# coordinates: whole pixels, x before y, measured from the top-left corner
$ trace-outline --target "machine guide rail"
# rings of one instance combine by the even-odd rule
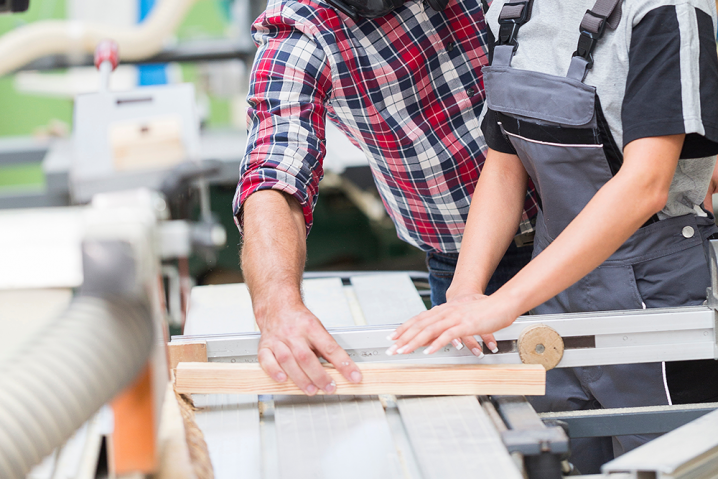
[[[355,362],[375,362],[406,361],[427,364],[468,364],[473,363],[494,364],[521,363],[517,345],[522,331],[531,326],[542,325],[550,327],[560,335],[564,343],[563,357],[556,367],[569,367],[707,359],[718,359],[716,311],[705,305],[674,308],[563,314],[519,317],[511,326],[495,333],[500,352],[492,354],[484,346],[485,358],[479,359],[466,349],[458,350],[450,345],[431,355],[421,354],[421,348],[411,354],[387,356],[384,351],[393,343],[386,338],[399,325],[363,326],[327,329]],[[208,362],[257,363],[257,349],[260,333],[222,335],[173,336],[172,344],[206,343]]]

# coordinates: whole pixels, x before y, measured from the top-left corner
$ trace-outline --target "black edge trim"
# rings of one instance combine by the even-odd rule
[[[595,145],[600,144],[600,139],[594,130],[590,128],[569,128],[541,125],[525,120],[520,120],[499,112],[497,112],[498,119],[502,124],[505,131],[531,140],[569,145]]]

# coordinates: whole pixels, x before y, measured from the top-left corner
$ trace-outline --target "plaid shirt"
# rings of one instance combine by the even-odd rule
[[[255,191],[273,188],[294,196],[302,206],[309,233],[325,153],[325,121],[328,116],[367,156],[379,192],[400,238],[426,251],[458,252],[470,202],[485,156],[486,146],[478,123],[484,100],[481,69],[487,62],[485,23],[480,0],[452,0],[444,12],[435,12],[419,0],[409,0],[400,8],[379,19],[354,21],[318,0],[269,0],[267,9],[253,24],[253,37],[259,49],[253,67],[249,95],[247,151],[240,168],[240,179],[233,204],[236,222],[241,229],[241,204]],[[531,231],[530,220],[538,209],[531,192],[527,194],[521,232]]]

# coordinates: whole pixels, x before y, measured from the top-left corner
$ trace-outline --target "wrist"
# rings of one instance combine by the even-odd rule
[[[446,296],[447,302],[460,297],[479,294],[480,295],[484,295],[484,289],[480,285],[468,284],[465,282],[458,283],[454,281],[446,291]]]
[[[259,299],[252,298],[254,317],[261,331],[264,329],[264,325],[276,318],[282,317],[294,313],[308,311],[299,294],[285,294],[280,291],[270,296]]]
[[[491,297],[494,298],[506,306],[508,314],[511,318],[511,322],[521,315],[532,309],[526,306],[527,301],[526,292],[520,290],[520,288],[514,286],[510,280],[509,282],[495,292]]]

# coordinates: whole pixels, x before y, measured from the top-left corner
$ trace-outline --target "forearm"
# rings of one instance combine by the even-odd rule
[[[465,230],[455,276],[447,295],[448,299],[465,294],[483,293],[490,278],[514,237],[520,221],[527,187],[528,176],[518,157],[490,150],[473,196]]]
[[[244,203],[244,242],[242,250],[242,268],[252,299],[255,316],[260,327],[280,309],[303,307],[300,288],[306,253],[305,222],[300,205],[295,199],[275,190],[263,190],[252,194]]]
[[[500,298],[513,306],[517,315],[544,302],[570,286],[600,265],[654,214],[664,206],[683,140],[682,134],[670,137],[650,138],[633,142],[626,147],[624,165],[617,175],[603,186],[583,210],[550,245],[517,275],[496,293]]]

